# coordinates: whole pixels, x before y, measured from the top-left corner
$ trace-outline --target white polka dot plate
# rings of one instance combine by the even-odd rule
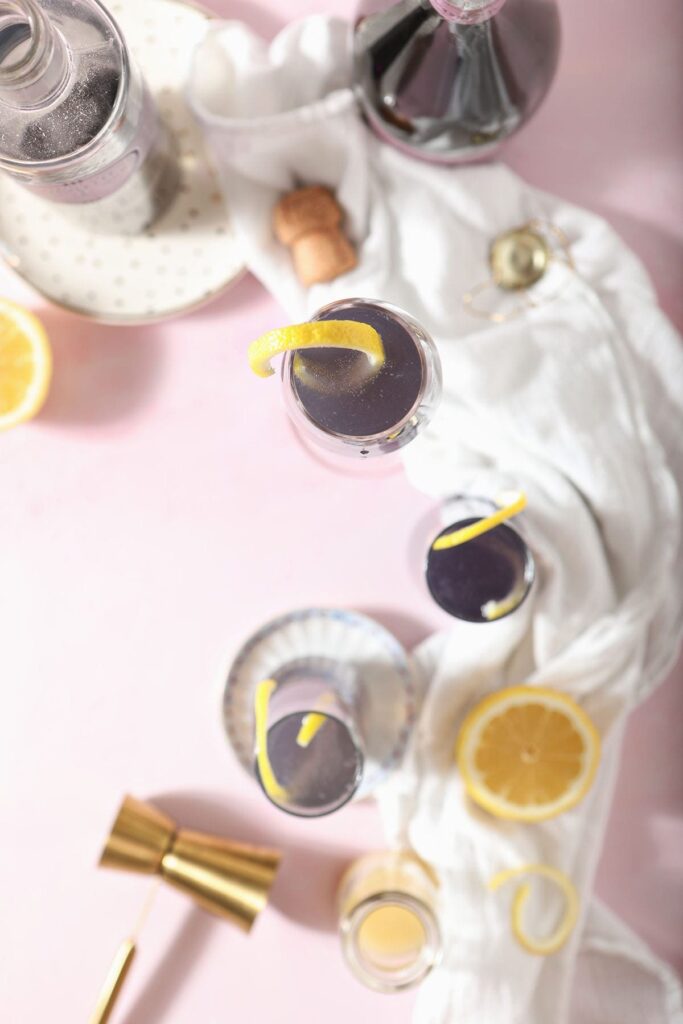
[[[103,322],[137,324],[162,319],[189,311],[218,295],[245,271],[241,251],[233,233],[215,171],[207,156],[201,133],[184,99],[183,88],[194,48],[204,34],[209,14],[177,0],[114,0],[108,7],[116,18],[158,104],[160,114],[175,139],[180,155],[180,187],[167,211],[148,230],[137,236],[92,233],[64,216],[59,207],[34,196],[0,172],[0,254],[23,279],[52,302],[74,312]]]

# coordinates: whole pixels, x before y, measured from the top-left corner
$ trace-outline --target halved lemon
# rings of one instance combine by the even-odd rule
[[[457,761],[468,795],[478,804],[497,817],[530,822],[546,820],[567,810],[579,802],[591,787],[600,760],[600,737],[589,716],[570,696],[552,689],[520,685],[494,693],[474,708],[464,721],[457,742]]]
[[[489,888],[495,890],[514,878],[525,876],[538,876],[554,883],[563,894],[565,903],[562,919],[552,934],[542,939],[533,937],[526,931],[523,920],[525,906],[530,895],[530,886],[528,882],[518,886],[513,899],[511,911],[511,925],[514,936],[526,951],[538,955],[549,955],[559,950],[565,943],[576,925],[579,915],[579,898],[573,883],[562,871],[551,866],[540,864],[530,864],[521,867],[503,870],[494,876],[489,882]]]
[[[378,368],[384,363],[385,355],[381,337],[377,330],[368,324],[356,321],[332,320],[321,320],[275,329],[260,336],[249,347],[248,356],[251,369],[260,377],[270,377],[274,372],[270,361],[277,355],[289,351],[323,348],[342,348],[361,352],[366,355],[372,368]]]
[[[30,419],[38,413],[47,395],[52,373],[52,355],[46,332],[40,321],[29,311],[6,299],[0,298],[0,430],[9,428]]]

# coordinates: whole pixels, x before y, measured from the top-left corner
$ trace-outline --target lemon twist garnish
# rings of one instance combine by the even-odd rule
[[[277,780],[268,756],[267,745],[267,721],[268,707],[271,695],[277,687],[277,682],[272,679],[265,679],[256,686],[254,707],[255,715],[256,748],[257,764],[262,783],[266,794],[275,802],[288,798],[288,792]]]
[[[52,374],[52,355],[46,332],[40,321],[28,310],[4,298],[0,298],[0,430],[7,429],[30,419],[40,411],[48,392]]]
[[[525,508],[527,501],[525,492],[514,492],[514,497],[506,496],[504,505],[491,515],[459,529],[440,537],[433,543],[432,548],[437,551],[449,549],[462,544],[483,534],[493,529],[500,524],[516,515]]]
[[[296,738],[296,743],[303,748],[307,748],[314,737],[326,722],[328,716],[318,713],[313,712],[305,715]]]
[[[386,359],[380,333],[368,324],[356,321],[332,320],[311,322],[275,329],[260,336],[249,346],[248,355],[251,368],[258,376],[266,378],[274,374],[271,361],[276,355],[301,349],[338,348],[357,351],[366,355],[372,368],[379,369]]]
[[[504,616],[516,608],[525,592],[525,586],[522,585],[516,588],[509,597],[501,601],[491,600],[487,601],[481,608],[481,613],[487,621],[494,621]]]
[[[512,879],[525,875],[535,875],[543,877],[555,883],[561,890],[565,898],[565,910],[563,918],[552,935],[542,940],[530,937],[523,928],[523,912],[530,894],[530,884],[525,883],[518,886],[513,899],[511,911],[511,926],[514,936],[524,949],[533,954],[546,956],[556,952],[564,945],[575,926],[579,915],[579,897],[571,880],[561,871],[555,868],[540,864],[530,864],[522,867],[503,870],[490,879],[488,886],[493,892]]]

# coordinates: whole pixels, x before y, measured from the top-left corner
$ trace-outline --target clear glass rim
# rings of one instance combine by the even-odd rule
[[[516,612],[528,598],[536,578],[536,563],[532,552],[521,532],[517,530],[508,522],[501,523],[494,529],[499,530],[516,538],[524,550],[524,563],[523,580],[525,588],[517,604],[496,619],[486,620],[456,614],[444,606],[434,593],[429,576],[429,559],[433,544],[441,535],[457,527],[458,523],[468,519],[480,519],[485,517],[474,515],[463,515],[460,520],[455,520],[432,535],[424,559],[423,574],[426,585],[430,595],[436,604],[448,615],[459,620],[479,625],[487,625],[501,620]],[[495,501],[475,495],[456,495],[444,502],[445,508],[457,501],[479,502],[490,505],[492,509],[496,508]]]
[[[397,890],[389,890],[373,894],[360,901],[340,922],[340,934],[344,955],[354,975],[367,986],[381,992],[401,991],[420,983],[439,962],[442,954],[442,944],[440,928],[434,911],[426,902],[408,893]],[[357,948],[357,936],[359,928],[372,911],[388,905],[398,906],[410,911],[418,918],[425,931],[425,942],[414,963],[400,971],[383,973],[381,968],[369,966]]]
[[[325,810],[308,813],[306,810],[297,810],[276,801],[268,793],[263,785],[255,756],[253,763],[253,774],[262,791],[271,804],[279,810],[294,817],[307,819],[325,817],[339,810],[351,801],[355,795],[362,782],[365,763],[364,751],[357,730],[349,727],[349,723],[342,720],[339,716],[325,711],[326,717],[337,722],[347,730],[355,747],[357,763],[355,784],[344,799]],[[306,714],[321,713],[319,709],[312,708],[308,711],[296,711],[283,714],[278,720],[279,722],[289,718]]]
[[[32,0],[5,0],[6,6],[13,9],[26,20],[30,30],[30,44],[27,52],[16,62],[0,70],[0,84],[5,87],[21,86],[30,76],[38,54],[43,47],[45,32],[45,17],[39,6]],[[2,6],[0,4],[0,15]]]
[[[399,434],[415,415],[421,406],[429,386],[430,369],[426,357],[419,340],[425,341],[432,345],[438,358],[433,341],[416,320],[404,310],[394,305],[381,300],[355,297],[333,301],[318,309],[310,318],[311,322],[319,321],[325,313],[339,308],[366,305],[379,307],[403,323],[419,355],[422,377],[419,391],[413,404],[408,412],[396,423],[377,433],[365,435],[355,435],[336,432],[319,424],[308,414],[292,382],[294,352],[287,352],[282,365],[282,377],[288,401],[288,409],[293,406],[298,417],[302,418],[310,431],[329,440],[359,447],[383,441],[390,434]]]

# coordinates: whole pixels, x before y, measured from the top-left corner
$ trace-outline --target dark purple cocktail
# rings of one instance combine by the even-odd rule
[[[369,324],[380,333],[386,359],[379,370],[373,369],[362,353],[339,348],[313,349],[287,355],[282,366],[289,412],[298,428],[318,445],[348,455],[364,458],[394,451],[410,442],[431,417],[441,394],[441,375],[439,358],[432,340],[412,317],[385,303],[359,299],[337,301],[319,311],[314,320],[353,320]]]
[[[433,548],[434,538],[428,552],[425,571],[427,584],[433,599],[449,614],[466,621],[480,623],[493,621],[514,612],[527,596],[535,576],[534,560],[529,549],[519,533],[512,526],[502,523],[482,534],[456,546],[440,551]],[[456,518],[437,535],[443,537],[482,519],[495,510],[495,504],[480,499],[464,498],[453,502],[450,508]]]

